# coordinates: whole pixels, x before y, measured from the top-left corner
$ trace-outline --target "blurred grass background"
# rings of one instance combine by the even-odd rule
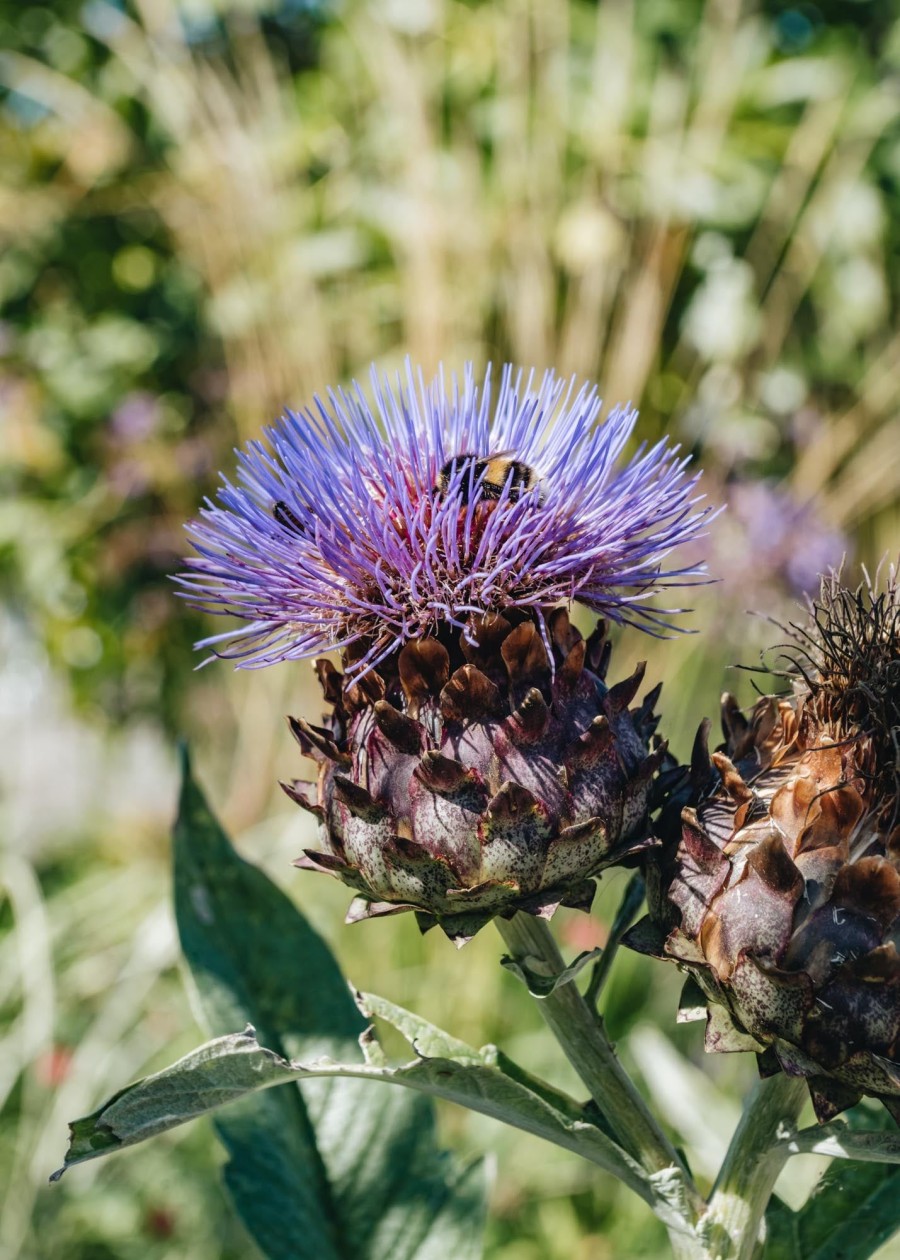
[[[0,697],[4,750],[0,765],[0,1256],[44,1260],[246,1260],[255,1255],[217,1186],[218,1149],[202,1124],[45,1186],[65,1147],[65,1122],[196,1043],[168,907],[167,833],[174,807],[176,734],[191,738],[199,771],[242,851],[285,885],[335,948],[349,976],[478,1043],[496,1039],[535,1069],[571,1085],[526,996],[498,965],[499,941],[489,928],[460,955],[404,918],[343,929],[344,890],[289,867],[306,840],[304,821],[273,786],[299,769],[281,714],[318,708],[308,665],[242,674],[221,663],[196,674],[191,644],[205,627],[173,597],[169,579],[184,549],[181,528],[243,442],[288,404],[408,353],[426,369],[507,359],[600,380],[606,400],[639,403],[641,439],[669,433],[702,463],[707,494],[730,506],[706,545],[717,586],[694,592],[696,635],[659,643],[621,633],[612,673],[649,656],[648,681],[664,678],[664,729],[680,754],[726,684],[750,701],[751,681],[726,667],[754,661],[824,566],[869,564],[898,550],[900,156],[900,19],[894,0],[742,3],[738,0],[495,0],[121,0],[58,0],[50,6],[0,0]],[[449,1109],[441,1116],[447,1140],[463,1153],[497,1152],[489,1260],[623,1260],[664,1255],[664,1236],[640,1205],[573,1158]],[[696,1025],[660,1040],[676,1009],[677,973],[622,956],[603,1002],[611,1033],[685,1139],[699,1175],[711,1176],[755,1067],[743,1058],[706,1059]],[[602,942],[623,878],[605,878],[592,918],[558,918],[571,951]],[[782,1189],[798,1196],[816,1168],[804,1158]]]

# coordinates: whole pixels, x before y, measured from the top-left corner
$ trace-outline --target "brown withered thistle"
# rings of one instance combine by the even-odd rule
[[[892,567],[879,589],[871,581],[851,590],[835,574],[824,580],[806,622],[792,625],[775,674],[790,685],[789,694],[761,696],[746,716],[729,694],[721,702],[725,744],[709,758],[704,729],[697,740],[690,772],[673,787],[672,802],[691,799],[680,815],[680,835],[673,835],[674,808],[663,812],[660,828],[668,847],[651,873],[651,913],[629,936],[632,946],[674,961],[690,973],[682,1017],[700,1017],[706,1004],[708,1050],[754,1049],[764,1074],[779,1070],[806,1077],[818,1117],[827,1120],[866,1095],[878,1097],[900,1121],[900,624],[900,589]]]

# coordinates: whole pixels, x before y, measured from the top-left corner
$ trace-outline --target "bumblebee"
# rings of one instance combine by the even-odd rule
[[[492,456],[482,457],[471,454],[456,455],[444,465],[440,471],[435,490],[443,494],[448,492],[453,476],[462,469],[462,474],[458,484],[463,503],[469,503],[470,489],[480,488],[482,499],[492,501],[499,500],[507,486],[509,501],[515,501],[537,484],[537,475],[531,467],[522,461],[510,457],[509,453],[500,453]]]
[[[307,529],[288,505],[282,501],[277,501],[272,512],[273,519],[284,529],[303,537],[308,535]]]

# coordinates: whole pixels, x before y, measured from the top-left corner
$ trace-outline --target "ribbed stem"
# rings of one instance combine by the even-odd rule
[[[541,1012],[570,1062],[614,1131],[621,1145],[640,1162],[647,1172],[655,1173],[674,1166],[682,1173],[696,1212],[704,1206],[680,1158],[621,1065],[595,1014],[572,982],[562,985],[538,1002]],[[565,964],[549,928],[542,919],[519,912],[512,920],[495,919],[497,926],[512,956],[526,971],[537,963],[546,974],[560,974]]]
[[[780,1074],[757,1083],[750,1095],[718,1176],[703,1227],[704,1237],[719,1236],[719,1253],[730,1260],[751,1260],[761,1243],[761,1224],[776,1181],[789,1155],[785,1146],[774,1147],[776,1140],[794,1126],[807,1095],[805,1082]]]
[[[696,1235],[669,1230],[669,1239],[672,1252],[673,1260],[722,1260],[719,1256],[709,1251]]]

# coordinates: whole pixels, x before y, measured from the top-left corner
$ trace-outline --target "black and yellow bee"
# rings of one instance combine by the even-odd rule
[[[511,501],[518,499],[537,484],[538,478],[534,470],[523,461],[510,457],[510,453],[503,452],[491,456],[483,457],[472,454],[462,454],[455,456],[444,465],[440,471],[435,488],[439,493],[446,493],[455,474],[462,470],[462,474],[458,484],[464,505],[469,501],[470,488],[480,488],[482,499],[494,501],[499,500],[508,485],[508,496]]]
[[[285,529],[301,536],[307,536],[309,532],[291,508],[283,501],[278,501],[274,506],[272,513],[274,520]]]

